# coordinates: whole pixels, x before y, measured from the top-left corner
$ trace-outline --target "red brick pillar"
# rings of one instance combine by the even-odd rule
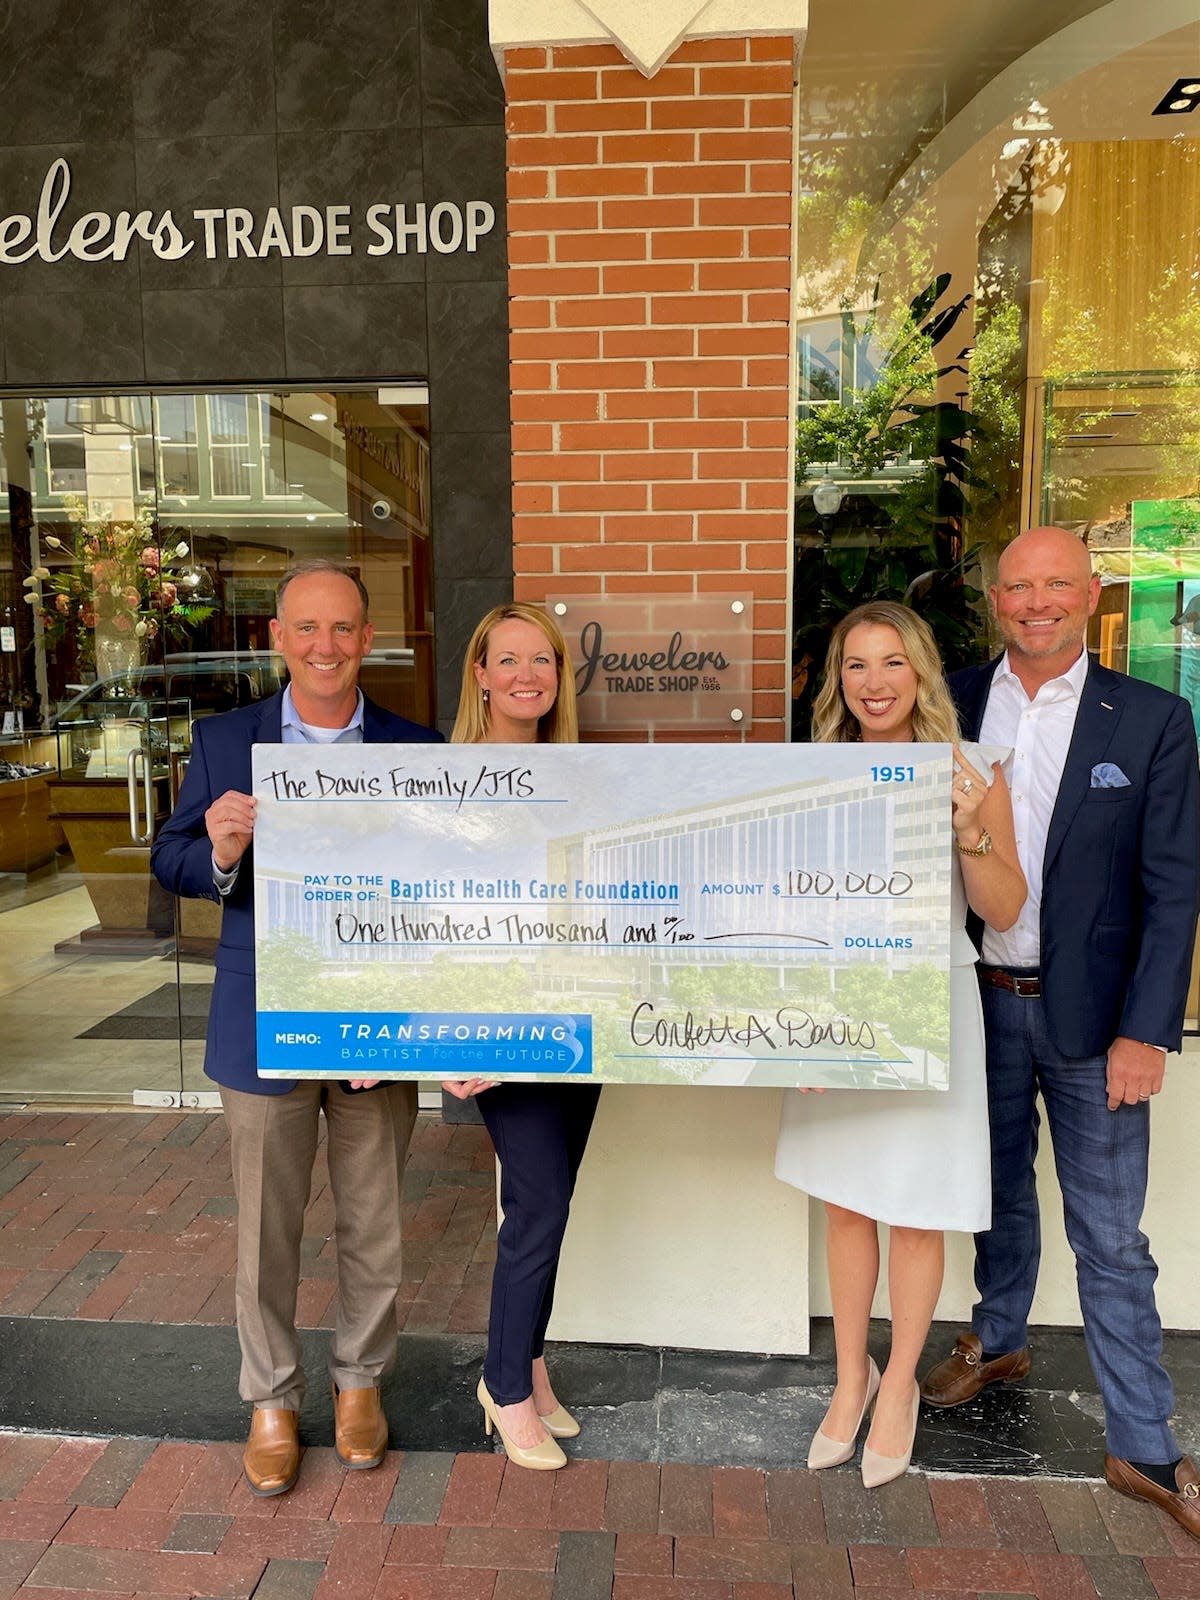
[[[753,740],[786,739],[788,662],[787,601],[791,556],[789,347],[791,292],[793,39],[761,38],[686,41],[650,80],[608,45],[513,48],[506,52],[515,566],[517,597],[538,602],[551,593],[606,594],[749,591],[755,595]]]

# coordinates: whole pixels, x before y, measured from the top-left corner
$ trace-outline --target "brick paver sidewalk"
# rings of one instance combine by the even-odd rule
[[[508,1468],[503,1455],[393,1452],[378,1471],[346,1473],[329,1449],[309,1449],[298,1486],[286,1496],[256,1501],[241,1479],[240,1446],[0,1433],[0,1597],[230,1596],[270,1600],[681,1600],[898,1600],[1035,1597],[1061,1600],[1200,1600],[1200,1546],[1151,1509],[1079,1480],[928,1478],[915,1474],[868,1495],[852,1467],[829,1473],[577,1460],[557,1475]],[[214,1115],[0,1113],[0,1315],[217,1325],[231,1322],[235,1223],[224,1122]],[[493,1160],[485,1131],[421,1117],[409,1164],[404,1223],[406,1270],[400,1317],[408,1332],[482,1332],[494,1244]],[[300,1321],[325,1326],[333,1284],[329,1193],[322,1159],[306,1219]]]
[[[689,1600],[904,1600],[1036,1596],[1046,1600],[1192,1600],[1200,1595],[1200,1547],[1148,1508],[1077,1480],[927,1479],[915,1474],[868,1495],[851,1469],[828,1473],[579,1461],[554,1475],[509,1468],[501,1455],[390,1454],[378,1471],[347,1473],[329,1450],[308,1450],[298,1485],[289,1495],[256,1501],[241,1480],[239,1446],[0,1435],[0,1596],[225,1596],[277,1600]]]
[[[226,1126],[220,1114],[74,1113],[0,1113],[0,1315],[161,1323],[233,1324],[235,1213]],[[404,1213],[404,1280],[398,1302],[400,1325],[406,1332],[473,1334],[485,1331],[495,1239],[494,1161],[485,1128],[447,1125],[425,1113],[418,1120],[406,1173]],[[331,1327],[335,1272],[331,1198],[322,1136],[305,1223],[297,1323],[304,1327]]]

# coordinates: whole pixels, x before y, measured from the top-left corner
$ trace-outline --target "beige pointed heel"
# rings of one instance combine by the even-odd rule
[[[871,1490],[905,1475],[911,1461],[920,1402],[920,1388],[914,1383],[910,1436],[908,1450],[900,1457],[885,1456],[864,1445],[861,1466],[861,1474],[864,1487]]]
[[[823,1432],[823,1424],[814,1435],[810,1445],[807,1461],[808,1469],[814,1471],[833,1467],[848,1461],[855,1451],[858,1433],[879,1388],[880,1373],[872,1357],[868,1357],[868,1383],[863,1405],[851,1439],[845,1442],[836,1440]]]
[[[515,1464],[533,1470],[558,1470],[566,1464],[567,1458],[554,1438],[549,1435],[533,1447],[522,1447],[508,1437],[497,1415],[497,1408],[481,1377],[477,1389],[477,1397],[484,1413],[486,1435],[490,1438],[494,1431],[498,1433],[509,1460]]]
[[[540,1415],[540,1419],[547,1431],[554,1439],[576,1438],[581,1431],[579,1422],[567,1409],[560,1404],[550,1414]]]

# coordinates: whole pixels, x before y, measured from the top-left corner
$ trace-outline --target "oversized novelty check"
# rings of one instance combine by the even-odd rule
[[[720,745],[464,746],[416,745],[257,746],[254,753],[258,1064],[262,1077],[408,1078],[941,1088],[947,1087],[952,847],[948,745]]]

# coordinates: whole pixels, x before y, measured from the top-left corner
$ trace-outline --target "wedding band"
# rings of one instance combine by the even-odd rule
[[[1151,1096],[1147,1093],[1139,1094],[1138,1099],[1142,1101],[1148,1100]]]
[[[971,792],[973,785],[971,779],[968,778],[963,781],[962,790],[964,794]]]

